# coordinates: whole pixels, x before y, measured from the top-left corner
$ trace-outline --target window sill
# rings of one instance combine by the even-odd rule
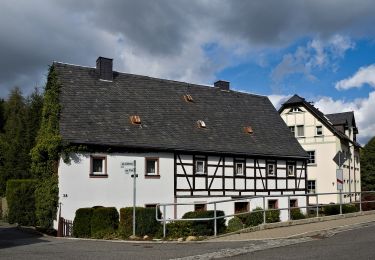
[[[324,137],[324,135],[314,135],[314,137]]]
[[[92,178],[108,178],[108,175],[107,174],[99,175],[94,174],[90,174],[89,177]]]
[[[160,175],[145,175],[145,179],[160,179]]]
[[[317,163],[309,163],[306,165],[316,167],[317,165]]]
[[[296,138],[307,138],[304,136],[296,136]]]

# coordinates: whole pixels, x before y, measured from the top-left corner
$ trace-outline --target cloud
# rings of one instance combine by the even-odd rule
[[[48,67],[54,60],[92,66],[99,55],[113,57],[116,69],[148,75],[202,83],[211,83],[217,73],[224,68],[235,65],[242,61],[247,54],[270,48],[283,48],[304,37],[318,37],[323,43],[335,35],[347,35],[351,37],[374,36],[373,30],[375,2],[368,0],[354,2],[350,0],[312,1],[286,0],[245,1],[195,0],[187,1],[165,0],[153,1],[139,0],[135,1],[99,0],[66,1],[52,0],[18,1],[2,0],[0,14],[0,33],[3,37],[0,42],[0,96],[4,96],[11,87],[18,85],[26,91],[32,89],[35,84],[43,84]],[[310,76],[311,72],[300,64],[297,57],[292,54],[285,59],[286,72],[278,72],[281,76],[294,71]],[[311,64],[325,64],[324,52],[318,54],[319,46],[315,44],[316,60]],[[337,53],[346,48],[345,41],[336,38]],[[210,44],[218,45],[214,51],[208,54],[204,47]]]
[[[362,67],[352,76],[345,79],[339,81],[335,84],[335,88],[339,90],[346,90],[352,88],[359,88],[366,84],[371,85],[369,86],[375,87],[375,64],[373,64],[366,67]]]
[[[357,126],[359,131],[358,140],[362,145],[366,144],[370,139],[375,136],[375,116],[374,112],[375,102],[375,91],[370,92],[367,98],[359,98],[352,101],[348,101],[344,99],[338,99],[336,100],[330,97],[319,97],[314,100],[314,106],[321,110],[325,114],[337,113],[350,111],[354,111],[355,118]],[[280,96],[269,96],[271,101],[277,109],[290,97],[290,95]]]
[[[310,41],[304,46],[299,46],[294,53],[288,53],[284,55],[282,60],[274,69],[271,73],[271,77],[274,82],[279,83],[283,81],[288,76],[296,74],[301,74],[311,81],[316,80],[316,77],[313,75],[315,70],[320,70],[324,68],[329,68],[334,71],[338,68],[337,60],[342,59],[347,51],[354,48],[355,44],[349,37],[336,34],[326,40],[322,40],[317,38]]]

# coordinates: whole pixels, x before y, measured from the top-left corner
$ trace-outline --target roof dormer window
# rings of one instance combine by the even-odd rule
[[[251,135],[252,133],[253,135],[253,130],[251,126],[248,126],[244,127],[244,132]]]
[[[184,96],[184,100],[187,102],[194,102],[194,101],[191,95],[189,94],[185,94]]]
[[[197,123],[198,128],[206,128],[206,123],[202,120],[198,120]]]
[[[302,110],[298,107],[292,107],[289,112],[294,113],[298,112],[302,112]]]
[[[130,115],[130,120],[132,124],[136,125],[140,125],[141,123],[141,121],[140,116],[136,115],[132,115],[131,117]]]

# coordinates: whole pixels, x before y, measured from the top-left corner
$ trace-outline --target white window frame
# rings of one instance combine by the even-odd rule
[[[245,170],[244,169],[244,163],[242,162],[236,162],[235,165],[235,175],[244,175]],[[237,169],[238,171],[237,165],[241,165],[241,173],[238,173]]]
[[[205,174],[205,163],[206,163],[204,159],[197,159],[195,163],[195,170],[196,174]],[[198,163],[203,163],[203,170],[202,172],[198,171]]]
[[[316,192],[316,182],[317,184],[316,180],[308,180],[307,183],[307,192],[310,194],[315,194]],[[314,189],[310,189],[309,181],[310,182],[314,182]]]
[[[295,166],[294,164],[287,164],[287,176],[290,177],[294,177],[296,175],[296,171]],[[289,168],[292,167],[292,174],[289,174]]]
[[[309,154],[308,165],[315,165],[316,163],[316,151],[315,150],[311,150],[306,152]],[[313,152],[314,162],[311,162],[311,158],[310,153]]]
[[[148,176],[159,176],[159,158],[150,157],[146,157],[145,160],[145,175]],[[155,171],[154,173],[148,172],[148,168],[147,165],[149,161],[153,161],[155,164],[155,168],[154,166]]]
[[[323,126],[322,125],[318,125],[317,127],[316,125],[316,136],[322,136],[323,134]],[[318,131],[318,127],[319,128],[321,129],[321,133],[319,135]]]
[[[297,132],[296,130],[296,136],[299,137],[304,137],[305,136],[304,125],[297,125],[296,128]],[[297,131],[301,128],[302,128],[303,134],[301,135],[299,135],[299,131]]]
[[[268,163],[267,166],[267,170],[266,168],[267,174],[267,176],[276,176],[276,167],[275,163]],[[272,170],[273,172],[274,173],[270,174],[270,166],[272,166]]]

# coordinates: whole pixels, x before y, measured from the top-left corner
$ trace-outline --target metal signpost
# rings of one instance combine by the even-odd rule
[[[135,237],[136,221],[136,179],[138,176],[136,173],[136,161],[135,159],[132,163],[131,161],[123,162],[121,164],[121,168],[125,168],[124,169],[125,174],[131,174],[131,176],[133,179],[133,237]]]
[[[342,199],[343,181],[343,169],[341,169],[342,166],[348,158],[347,158],[343,152],[340,151],[339,150],[333,159],[335,163],[339,166],[339,169],[336,170],[337,188],[337,189],[340,193],[339,192],[340,209],[340,213],[342,216]]]

